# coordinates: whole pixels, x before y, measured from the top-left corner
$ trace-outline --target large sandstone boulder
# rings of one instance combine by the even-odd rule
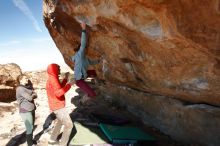
[[[45,0],[43,6],[45,23],[52,37],[68,65],[72,67],[71,57],[74,53],[73,49],[80,43],[80,29],[79,21],[86,21],[89,26],[89,31],[90,37],[88,45],[88,55],[93,58],[104,56],[108,63],[104,67],[104,75],[106,80],[145,92],[150,92],[159,94],[172,96],[174,98],[196,103],[206,103],[220,106],[220,38],[220,9],[218,0],[202,1],[178,0],[126,0],[109,0],[105,1],[101,0],[87,0],[81,1],[75,0],[71,1],[65,0],[52,0],[54,1]],[[102,70],[100,65],[98,71]]]
[[[99,76],[106,80],[111,86],[103,87],[103,91],[105,95],[109,94],[121,101],[134,113],[138,113],[144,122],[156,127],[173,138],[188,143],[195,143],[203,145],[220,145],[219,131],[220,127],[219,111],[220,101],[220,9],[220,0],[214,0],[204,1],[198,0],[80,0],[44,0],[43,7],[43,11],[44,21],[47,28],[56,45],[62,54],[67,64],[72,67],[71,57],[74,53],[73,49],[80,44],[80,21],[85,21],[88,25],[89,39],[87,51],[87,55],[92,58],[104,57],[106,61],[101,65],[96,66]]]
[[[129,111],[138,117],[143,120],[146,125],[155,127],[165,134],[178,141],[188,144],[196,145],[201,146],[220,146],[220,107],[211,106],[206,104],[195,104],[184,102],[174,99],[170,97],[158,95],[154,95],[147,93],[142,92],[122,86],[112,85],[107,85],[102,87],[102,94],[104,97],[117,105],[121,105],[122,107],[126,107]]]
[[[8,101],[15,100],[15,89],[18,84],[17,79],[18,76],[22,73],[20,68],[17,64],[11,63],[12,64],[8,64],[0,65],[0,101]]]

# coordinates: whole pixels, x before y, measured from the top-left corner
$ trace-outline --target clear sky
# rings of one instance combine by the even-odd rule
[[[57,63],[63,65],[65,64],[62,56],[49,34],[49,33],[45,26],[43,21],[42,10],[42,0],[0,0],[0,64],[12,63],[16,63],[21,67],[22,71],[30,71],[42,69],[46,69],[47,65],[52,62]]]

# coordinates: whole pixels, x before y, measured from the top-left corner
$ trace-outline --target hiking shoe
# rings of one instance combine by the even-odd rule
[[[59,141],[51,140],[52,139],[48,140],[48,144],[53,145],[59,145]]]
[[[35,140],[33,140],[33,145],[31,146],[37,146],[37,141]]]

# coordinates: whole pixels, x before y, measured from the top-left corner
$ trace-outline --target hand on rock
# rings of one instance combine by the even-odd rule
[[[80,24],[82,29],[85,30],[86,28],[86,24],[87,23],[83,22]]]

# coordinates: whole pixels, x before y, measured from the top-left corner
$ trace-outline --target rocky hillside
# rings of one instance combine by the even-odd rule
[[[15,100],[15,89],[18,84],[17,79],[17,78],[21,73],[22,72],[20,68],[17,64],[11,63],[12,64],[8,64],[0,65],[0,101],[10,101]]]
[[[42,71],[26,72],[22,72],[21,68],[15,63],[12,63],[8,64],[4,64],[0,65],[0,102],[9,102],[15,100],[15,93],[18,82],[17,80],[18,76],[22,74],[23,73],[27,75],[30,79],[32,82],[35,89],[44,89],[46,84],[47,74],[46,76],[46,71]]]
[[[46,85],[47,75],[46,71],[35,71],[33,72],[25,72],[26,75],[29,76],[31,81],[32,81],[34,89],[45,89]]]
[[[87,55],[91,58],[97,58],[104,55],[105,62],[103,64],[96,66],[99,77],[105,79],[106,85],[101,87],[104,95],[114,97],[124,105],[132,112],[140,117],[145,123],[155,127],[179,141],[204,145],[220,145],[220,78],[220,7],[220,0],[201,1],[197,0],[90,0],[43,0],[43,15],[45,24],[56,45],[62,54],[67,64],[72,67],[71,56],[74,55],[74,48],[80,44],[80,22],[84,21],[89,25],[88,29],[89,39],[87,51]]]

